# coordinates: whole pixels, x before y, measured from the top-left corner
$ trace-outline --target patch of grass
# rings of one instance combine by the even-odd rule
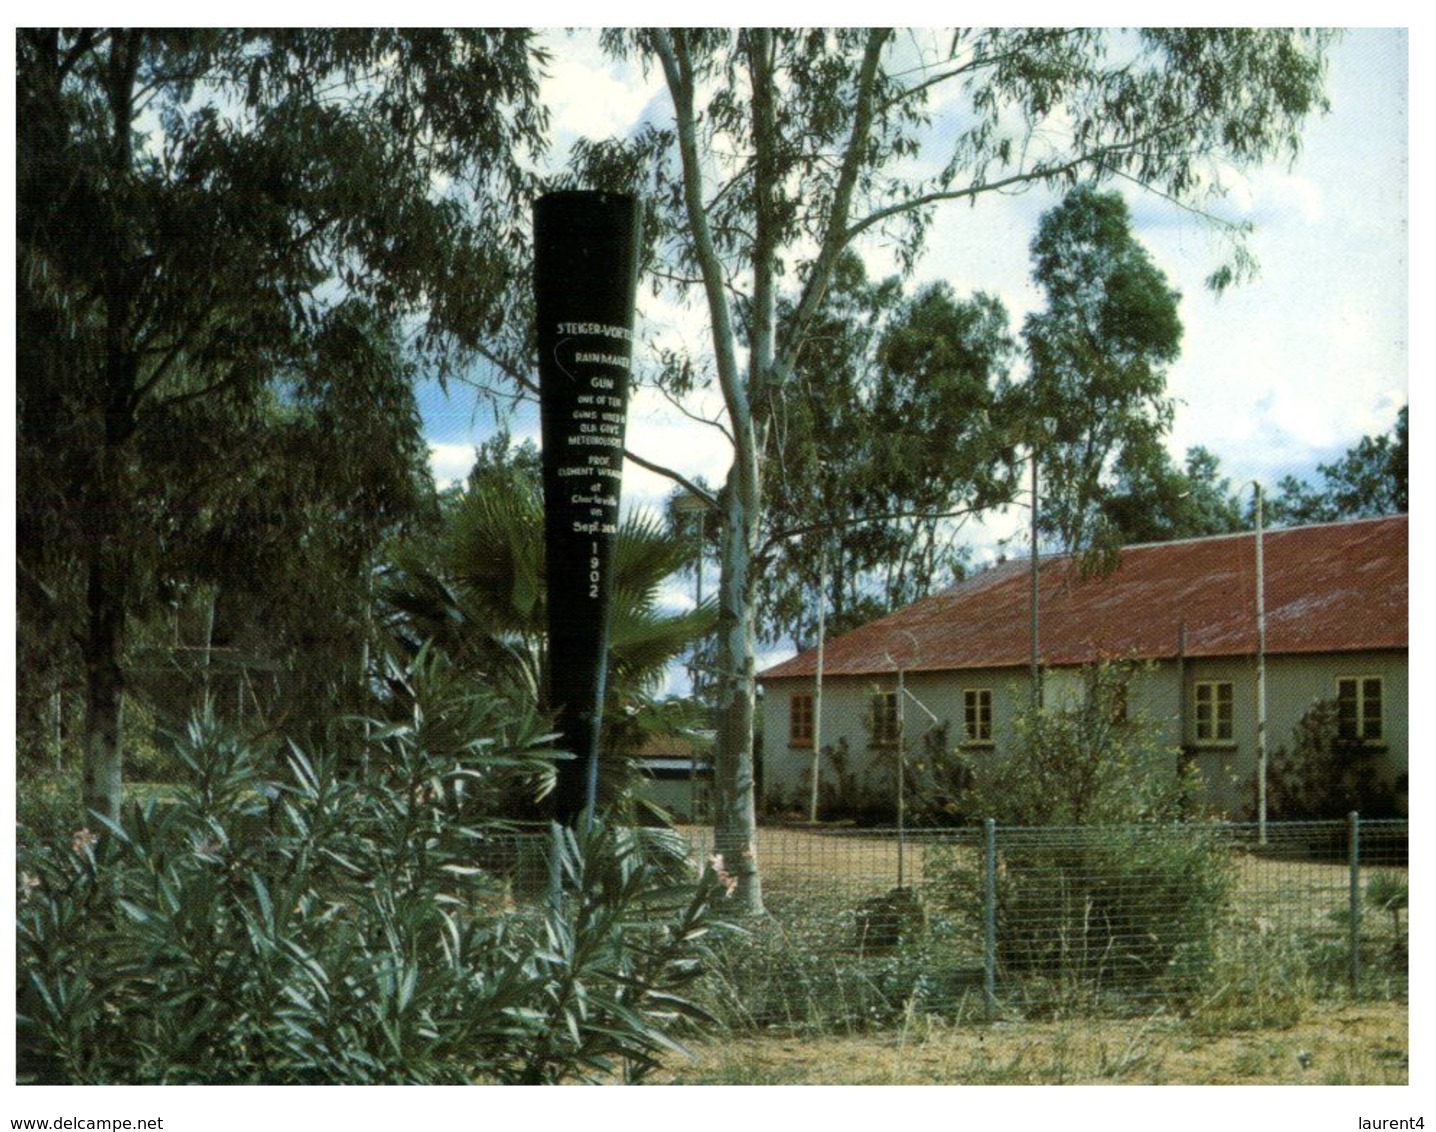
[[[1138,1084],[1403,1084],[1409,1079],[1405,1006],[1382,1003],[1338,1010],[1315,1009],[1291,1028],[1248,1028],[1219,1036],[1193,1027],[1189,1021],[1161,1014],[1136,1021],[1103,1020],[958,1024],[929,1016],[915,1017],[896,1028],[858,1035],[803,1037],[790,1034],[701,1043],[693,1047],[692,1060],[672,1059],[656,1080],[672,1084],[981,1085]]]
[[[1206,991],[1197,997],[1190,1013],[1190,1025],[1197,1034],[1216,1035],[1257,1029],[1288,1028],[1300,1021],[1316,1000],[1315,986],[1306,958],[1294,940],[1287,935],[1273,933],[1262,935],[1236,935],[1228,938],[1219,946]]]
[[[981,1007],[981,964],[966,956],[951,922],[937,917],[919,939],[878,950],[861,947],[856,911],[850,908],[788,921],[773,919],[747,926],[743,935],[719,943],[710,970],[708,1008],[735,1031],[754,1032],[770,1026],[810,1034],[849,1034],[901,1025],[905,1019],[937,1010],[947,1016]]]

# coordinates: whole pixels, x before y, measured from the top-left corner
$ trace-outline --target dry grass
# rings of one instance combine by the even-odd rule
[[[762,827],[758,830],[757,853],[765,895],[778,909],[796,898],[805,903],[825,893],[850,901],[855,894],[876,895],[897,886],[900,870],[904,885],[923,885],[928,844],[920,834],[911,835],[900,850],[892,831],[865,831],[838,828]],[[1269,856],[1234,850],[1237,873],[1234,913],[1240,923],[1260,933],[1276,928],[1305,930],[1340,942],[1348,932],[1344,917],[1349,906],[1349,866],[1341,861]],[[1368,946],[1378,949],[1398,944],[1391,919],[1373,908],[1362,908],[1362,932]],[[947,840],[942,851],[976,870],[981,860],[980,833],[966,830],[967,839],[954,849]],[[1375,863],[1361,868],[1363,888],[1371,876],[1381,871],[1405,876],[1406,867]],[[706,844],[712,830],[685,826],[681,831],[696,845]]]
[[[891,1033],[803,1038],[779,1035],[725,1039],[694,1047],[690,1060],[674,1059],[656,1083],[772,1085],[1048,1085],[1071,1084],[1283,1085],[1323,1084],[1389,1085],[1408,1084],[1408,1007],[1403,1002],[1314,1009],[1297,1025],[1217,1036],[1199,1034],[1179,1018],[1159,1015],[1145,1019],[953,1024],[923,1017]]]

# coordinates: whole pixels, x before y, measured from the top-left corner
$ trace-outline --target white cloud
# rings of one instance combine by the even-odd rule
[[[431,443],[429,447],[429,457],[430,467],[437,486],[442,489],[463,481],[467,476],[475,461],[475,449],[473,444]]]
[[[542,87],[543,98],[552,117],[559,156],[579,137],[602,138],[625,135],[640,118],[659,86],[657,76],[650,76],[646,81],[639,70],[609,59],[599,48],[592,35],[552,32],[545,38],[554,58]]]

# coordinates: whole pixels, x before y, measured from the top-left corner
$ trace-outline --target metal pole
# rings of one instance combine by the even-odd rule
[[[1267,781],[1268,771],[1266,723],[1266,624],[1264,594],[1263,523],[1263,500],[1261,486],[1254,482],[1256,531],[1255,537],[1257,629],[1257,764],[1259,845],[1267,845]]]
[[[703,598],[703,538],[706,507],[694,508],[696,522],[695,611],[701,611]],[[692,666],[690,674],[690,692],[695,702],[701,706],[700,686],[702,658],[701,657],[701,634],[694,642],[692,650]],[[690,754],[690,813],[693,820],[697,821],[697,752],[695,748]],[[709,721],[705,718],[705,728]]]
[[[1353,992],[1358,989],[1360,974],[1361,908],[1359,833],[1360,823],[1358,812],[1354,811],[1349,814],[1349,909],[1350,931],[1350,979]]]
[[[904,726],[905,712],[905,686],[904,669],[898,669],[897,714],[896,718],[897,730],[897,886],[900,890],[904,885],[905,825],[905,805],[904,756],[905,730]]]
[[[672,506],[676,515],[692,514],[695,520],[695,613],[701,609],[703,601],[703,579],[705,518],[708,508],[702,500],[692,494],[682,494],[674,499]],[[700,634],[694,641],[690,653],[689,671],[690,679],[690,694],[695,704],[701,708],[702,638]],[[698,817],[697,796],[697,773],[698,755],[695,749],[690,755],[690,817],[696,821]],[[705,716],[705,728],[708,722]]]
[[[995,820],[989,818],[984,821],[984,886],[983,909],[984,939],[984,1003],[986,1020],[991,1022],[996,1016],[996,853]]]
[[[820,550],[816,668],[813,707],[812,734],[811,789],[809,822],[816,823],[818,818],[821,743],[822,691],[824,663],[825,615],[827,575],[827,544],[825,538]]]
[[[1039,498],[1038,489],[1038,463],[1037,450],[1034,444],[1031,454],[1031,518],[1030,541],[1030,658],[1032,698],[1034,707],[1041,708],[1043,700],[1039,653],[1039,576],[1038,521]]]

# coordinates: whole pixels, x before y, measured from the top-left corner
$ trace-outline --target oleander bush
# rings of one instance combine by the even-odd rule
[[[372,726],[365,768],[339,771],[339,760],[289,747],[277,763],[202,716],[174,744],[181,772],[167,797],[129,806],[119,827],[95,820],[62,836],[22,825],[19,840],[17,926],[17,1075],[21,1081],[49,1083],[538,1083],[645,1076],[682,1030],[706,1018],[687,994],[705,959],[718,874],[679,868],[658,834],[595,823],[586,831],[554,830],[539,838],[562,883],[534,902],[515,901],[512,854],[496,851],[515,837],[473,800],[523,774],[544,777],[548,742],[536,719],[514,719],[504,704],[480,694],[449,705],[469,723],[486,722],[485,738],[436,750],[426,740],[453,728],[414,700],[408,721]]]

